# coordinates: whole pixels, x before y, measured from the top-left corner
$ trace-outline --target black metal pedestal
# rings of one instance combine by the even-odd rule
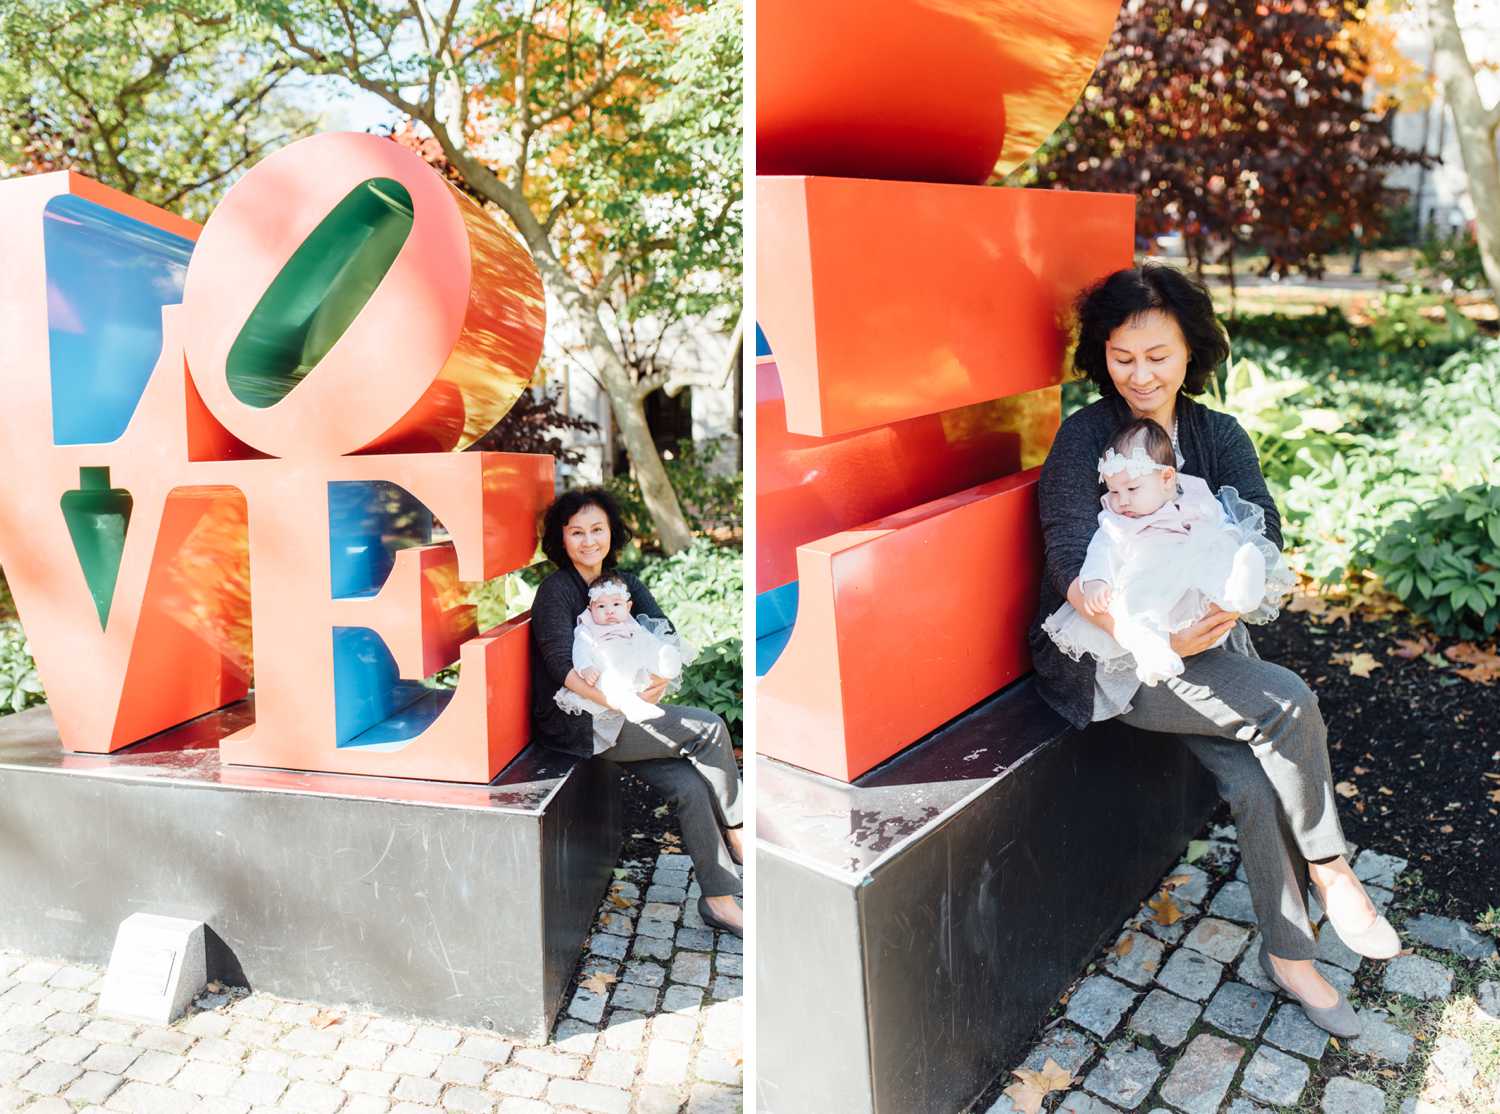
[[[619,790],[613,767],[528,747],[489,787],[221,766],[216,741],[254,718],[248,703],[213,714],[108,757],[65,754],[45,706],[0,721],[0,943],[35,954],[104,965],[121,919],[143,910],[205,921],[210,931],[210,976],[296,998],[488,1028],[522,1041],[545,1040],[610,877],[620,844]]]
[[[758,760],[757,1003],[758,1110],[765,1114],[941,1114],[962,1109],[1002,1070],[1101,942],[1131,913],[1209,815],[1217,799],[1212,780],[1175,738],[1103,723],[1077,733],[1040,702],[1028,678],[848,786],[769,759]]]

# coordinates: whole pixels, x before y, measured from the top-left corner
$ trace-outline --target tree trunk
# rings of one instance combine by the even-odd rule
[[[519,191],[505,184],[494,172],[454,142],[453,134],[443,122],[427,116],[423,121],[434,134],[449,161],[472,189],[507,213],[530,250],[546,287],[555,297],[586,340],[595,371],[610,398],[611,407],[662,548],[670,555],[692,545],[692,534],[649,430],[641,400],[636,397],[635,384],[601,320],[600,303],[591,297],[570,277],[555,256],[548,232]]]
[[[643,402],[636,394],[635,385],[623,361],[619,358],[599,317],[598,308],[572,282],[560,281],[554,274],[554,291],[572,320],[581,327],[587,339],[592,360],[610,399],[612,412],[622,437],[644,500],[654,522],[663,551],[672,554],[692,545],[693,537],[653,439],[646,419]],[[543,273],[546,277],[554,267],[543,265]]]
[[[1428,23],[1434,42],[1435,66],[1445,99],[1451,111],[1475,209],[1477,240],[1484,272],[1493,295],[1500,301],[1500,163],[1496,151],[1496,134],[1500,119],[1500,110],[1486,110],[1480,98],[1473,68],[1465,50],[1452,0],[1428,0]]]

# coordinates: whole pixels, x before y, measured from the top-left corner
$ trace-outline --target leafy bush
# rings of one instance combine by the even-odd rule
[[[1500,442],[1500,342],[1473,339],[1435,366],[1420,358],[1407,368],[1365,369],[1365,378],[1353,378],[1317,361],[1317,349],[1295,369],[1292,349],[1270,349],[1256,369],[1273,385],[1258,389],[1254,375],[1232,376],[1223,406],[1241,419],[1262,451],[1267,480],[1283,512],[1285,540],[1297,563],[1316,578],[1334,582],[1372,564],[1376,545],[1401,519],[1463,487],[1500,481],[1492,446]],[[1330,410],[1343,420],[1336,429],[1323,425],[1309,434],[1297,411]],[[1294,434],[1295,448],[1281,432],[1286,428]]]
[[[663,460],[668,477],[677,496],[690,530],[699,536],[714,531],[738,532],[743,518],[743,476],[738,470],[727,473],[713,466],[726,448],[723,441],[710,441],[699,444],[686,439],[680,440],[671,460]],[[613,477],[607,486],[619,502],[625,519],[643,546],[656,548],[655,527],[634,474]]]
[[[46,698],[31,655],[29,643],[19,623],[13,620],[0,621],[0,710],[8,714],[45,702]]]
[[[710,709],[722,716],[737,742],[742,739],[743,719],[742,640],[733,636],[707,646],[684,672],[679,690],[670,697],[671,702]]]
[[[1500,487],[1479,483],[1424,505],[1391,526],[1374,547],[1373,567],[1387,586],[1416,613],[1429,620],[1441,635],[1469,638],[1492,635],[1500,624],[1500,610],[1495,609],[1500,593]]]
[[[669,698],[674,702],[708,708],[723,716],[737,740],[742,735],[743,679],[741,621],[743,606],[743,554],[738,548],[715,546],[701,540],[693,546],[670,557],[649,558],[632,570],[643,580],[681,635],[700,649],[698,657],[685,669],[680,689]]]
[[[1477,238],[1465,230],[1451,236],[1433,239],[1424,243],[1421,248],[1422,265],[1429,274],[1460,290],[1477,290],[1486,284]]]

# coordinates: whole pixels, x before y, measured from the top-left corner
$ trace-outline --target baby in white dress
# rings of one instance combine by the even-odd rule
[[[562,687],[555,695],[556,704],[573,714],[590,713],[599,727],[601,718],[621,718],[637,724],[663,715],[661,708],[638,695],[649,684],[653,674],[672,682],[680,678],[686,659],[683,643],[666,621],[647,616],[639,620],[632,616],[629,586],[617,573],[603,573],[590,584],[588,608],[578,616],[572,652],[572,665],[584,681],[602,691],[613,708],[607,707]]]
[[[1264,536],[1264,511],[1225,486],[1216,498],[1203,479],[1179,472],[1171,438],[1156,422],[1140,418],[1119,430],[1099,463],[1099,474],[1108,489],[1079,577],[1085,613],[1108,613],[1114,620],[1113,638],[1067,603],[1044,621],[1043,630],[1075,660],[1089,652],[1106,672],[1133,670],[1141,683],[1150,685],[1183,672],[1182,659],[1171,649],[1170,634],[1195,624],[1213,603],[1253,623],[1272,619],[1294,582],[1276,547]]]

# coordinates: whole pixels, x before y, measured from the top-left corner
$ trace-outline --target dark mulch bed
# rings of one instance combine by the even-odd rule
[[[1488,685],[1468,681],[1419,657],[1407,660],[1390,653],[1398,639],[1412,639],[1424,632],[1407,616],[1325,624],[1307,614],[1292,612],[1267,627],[1254,628],[1254,642],[1263,657],[1297,671],[1315,691],[1329,731],[1330,756],[1335,782],[1351,782],[1359,793],[1341,800],[1340,816],[1346,837],[1355,845],[1405,857],[1421,873],[1427,912],[1474,920],[1492,906],[1500,906],[1500,803],[1489,799],[1500,783],[1484,773],[1500,774],[1500,682]],[[1347,665],[1330,661],[1337,652],[1370,653],[1380,664],[1367,679],[1352,675]],[[1439,640],[1438,651],[1458,640]]]

